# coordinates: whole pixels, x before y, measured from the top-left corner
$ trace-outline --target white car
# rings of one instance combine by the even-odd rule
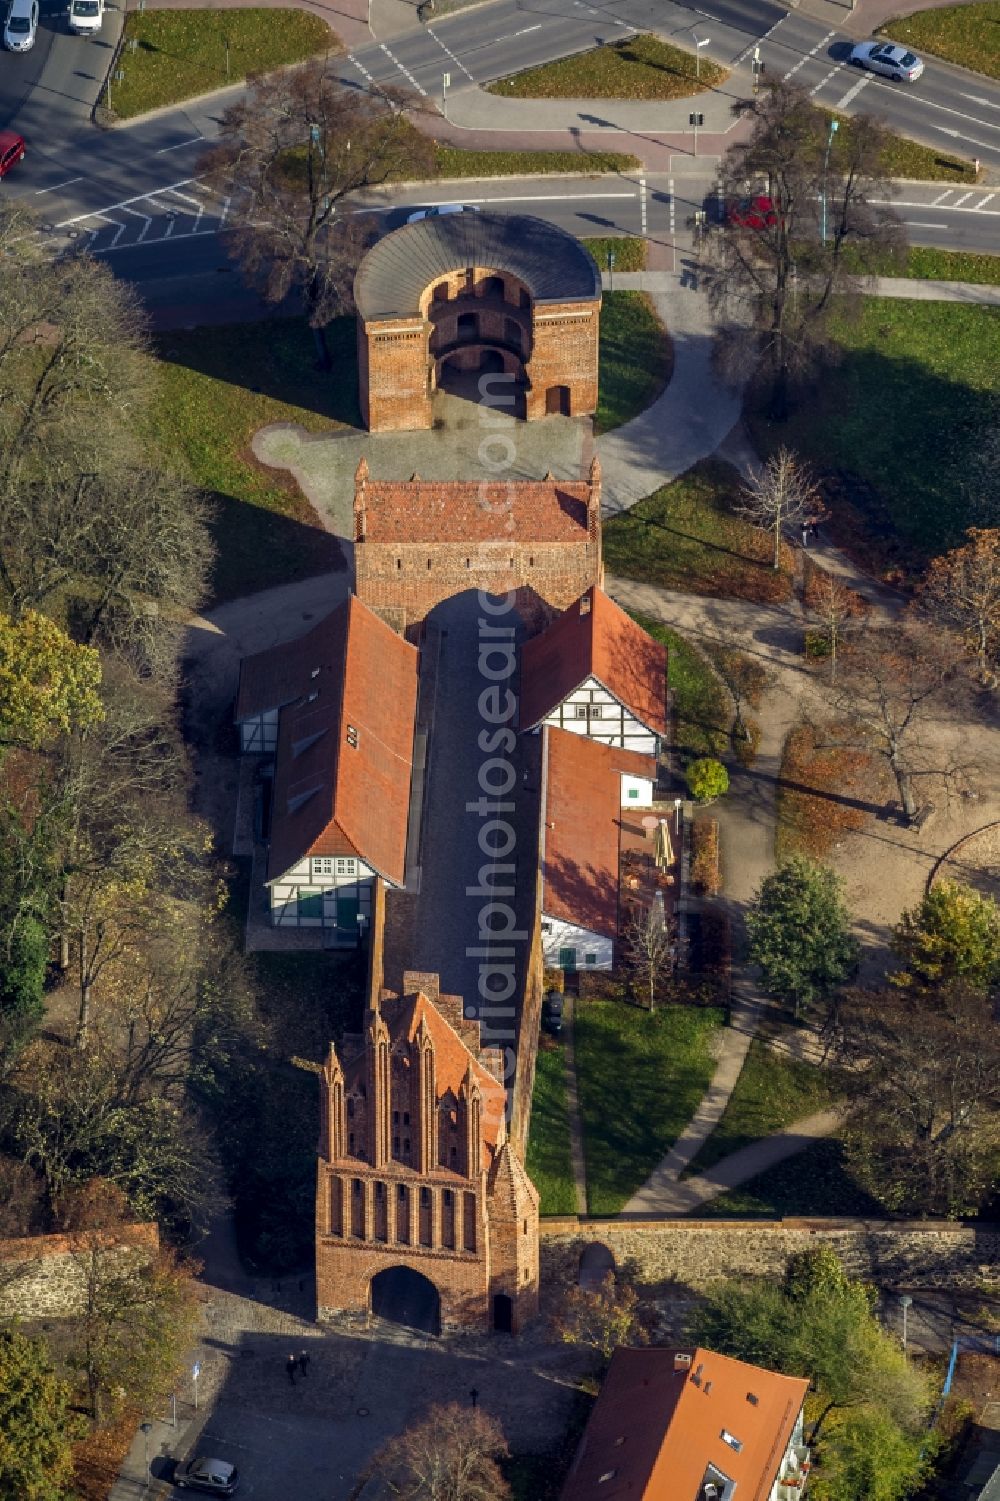
[[[416,211],[407,216],[406,220],[407,224],[418,222],[430,217],[435,217],[470,212],[480,212],[476,205],[466,205],[459,203],[445,203]]]
[[[72,33],[80,35],[95,35],[100,31],[104,13],[104,0],[71,0],[68,16],[68,27]]]
[[[32,48],[36,40],[39,12],[38,0],[11,0],[8,11],[3,34],[3,45],[9,50],[17,52],[26,52]]]
[[[865,42],[853,47],[849,60],[852,65],[863,68],[896,81],[915,82],[924,72],[924,63],[913,53],[902,46],[888,42]]]

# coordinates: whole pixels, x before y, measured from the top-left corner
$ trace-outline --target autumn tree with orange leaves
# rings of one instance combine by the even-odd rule
[[[931,562],[919,592],[919,601],[923,609],[935,619],[957,631],[976,660],[980,677],[984,683],[991,680],[991,667],[1000,639],[1000,529],[969,528],[966,543]]]

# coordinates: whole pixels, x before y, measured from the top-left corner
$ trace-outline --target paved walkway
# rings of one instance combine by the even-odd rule
[[[875,279],[871,295],[888,298],[956,302],[1000,306],[1000,286],[958,282],[954,281],[880,277]],[[603,273],[603,284],[606,290],[640,290],[651,294],[655,301],[658,295],[669,294],[682,287],[697,291],[696,262],[678,274],[652,270],[628,273]]]
[[[706,1173],[681,1182],[657,1169],[647,1182],[626,1204],[622,1214],[677,1216],[689,1215],[721,1195],[744,1184],[836,1130],[843,1120],[842,1110],[833,1108],[809,1116],[779,1132],[752,1143],[722,1160]]]

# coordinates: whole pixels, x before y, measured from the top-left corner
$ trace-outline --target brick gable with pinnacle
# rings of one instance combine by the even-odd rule
[[[538,482],[424,482],[416,474],[407,483],[372,481],[366,460],[360,461],[355,480],[354,515],[356,590],[358,598],[400,632],[413,632],[438,603],[471,589],[497,594],[515,591],[519,612],[537,629],[602,580],[600,463],[594,458],[586,482],[561,482],[548,475]]]

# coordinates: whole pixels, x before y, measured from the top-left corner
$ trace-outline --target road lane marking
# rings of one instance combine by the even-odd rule
[[[108,205],[101,211],[94,211],[86,212],[56,223],[55,228],[65,228],[93,217],[100,217],[117,209],[126,210],[129,205],[143,201],[158,193],[172,192],[177,189],[192,186],[197,186],[197,179],[188,178],[160,187]]]
[[[674,177],[668,178],[669,206],[669,232],[672,240],[675,234],[675,207],[676,203],[675,194],[675,186]]]
[[[737,67],[751,52],[773,34],[788,16],[783,15],[766,31],[754,41],[747,45],[745,49],[733,59],[732,67]]]
[[[839,111],[845,108],[861,91],[865,86],[872,82],[872,74],[865,75],[849,89],[833,107],[834,109]]]
[[[984,213],[988,217],[1000,217],[1000,209],[983,210],[975,206],[956,208],[950,204],[934,205],[923,202],[917,202],[875,198],[867,200],[871,203],[884,204],[898,208],[923,209],[932,206],[941,206],[946,212],[971,213]]]
[[[136,243],[142,243],[145,239],[153,220],[152,216],[144,214],[140,211],[132,208],[121,205],[122,209],[125,213],[141,219],[145,221],[139,235]]]
[[[947,135],[951,138],[961,141],[970,145],[978,146],[986,150],[995,150],[994,143],[983,142],[964,134],[958,130],[928,122],[928,128],[936,130]]]
[[[980,125],[989,130],[1000,131],[1000,122],[981,120],[962,111],[939,103],[922,96],[920,101],[922,108],[929,108],[953,115],[970,124]],[[898,91],[890,84],[876,77],[874,81],[877,88],[888,90],[894,97],[898,95]],[[985,149],[996,149],[995,144]],[[979,141],[972,144],[985,145]],[[958,135],[958,132],[944,132]]]
[[[641,234],[645,237],[647,230],[647,207],[646,180],[644,177],[639,179],[640,189],[640,210]]]
[[[979,203],[975,207],[974,211],[979,212],[985,209],[986,205],[994,198],[997,196],[997,192],[991,192]]]
[[[813,98],[845,65],[844,63],[837,63],[809,92],[809,96]]]
[[[936,198],[932,200],[931,206],[936,206],[944,202],[955,190],[953,189],[946,189]]]
[[[832,31],[828,33],[807,52],[803,56],[783,77],[782,81],[786,82],[813,56],[818,52],[835,36],[836,32]]]
[[[183,147],[196,143],[205,139],[204,135],[200,135],[157,150],[154,154],[164,154]]]
[[[978,105],[991,108],[1000,109],[1000,102],[996,102],[980,96],[974,96],[963,93],[961,93],[960,97],[970,100]]]
[[[948,206],[951,208],[958,208],[974,195],[970,190],[964,194],[953,203]]]
[[[464,64],[461,60],[437,35],[428,24],[426,31],[443,50],[451,60],[466,76],[471,82],[475,81],[473,75]]]
[[[348,59],[361,73],[364,78],[370,83],[374,85],[375,80],[373,76],[361,61],[351,54]]]
[[[939,224],[917,221],[904,220],[903,222],[910,227],[913,227],[936,230],[945,230],[948,226],[944,224]]]
[[[417,81],[409,70],[398,59],[384,43],[379,43],[380,47],[382,51],[423,97],[427,97],[426,91]]]
[[[78,176],[73,178],[52,187],[36,190],[34,195],[39,196],[55,191],[59,191],[64,188],[83,180],[83,176]]]

